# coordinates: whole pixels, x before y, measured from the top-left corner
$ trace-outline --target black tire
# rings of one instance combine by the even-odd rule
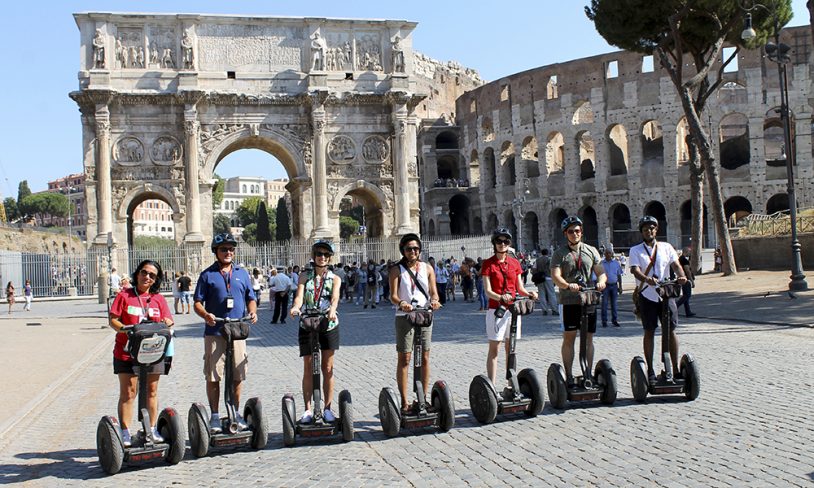
[[[552,363],[549,368],[547,374],[547,385],[549,401],[553,408],[561,410],[565,408],[567,404],[567,386],[564,377],[562,366],[556,363]]]
[[[540,414],[544,408],[545,398],[545,394],[535,370],[527,368],[520,371],[518,375],[518,380],[521,393],[526,397],[531,399],[528,409],[524,411],[525,415],[529,417],[534,417]]]
[[[293,446],[295,443],[296,427],[296,410],[294,397],[290,395],[285,395],[282,400],[282,415],[283,437],[284,446],[289,447]]]
[[[607,359],[602,359],[596,364],[594,376],[598,385],[603,388],[600,398],[601,402],[606,405],[612,405],[615,401],[617,397],[617,380],[615,371],[612,366],[611,362]]]
[[[701,382],[699,367],[691,354],[686,354],[682,356],[680,365],[681,369],[681,372],[685,382],[685,397],[690,401],[697,399],[700,394]]]
[[[401,418],[395,394],[391,388],[385,386],[380,393],[378,403],[380,420],[384,434],[388,437],[394,437],[399,434]]]
[[[250,446],[254,449],[262,449],[267,446],[268,436],[268,432],[267,421],[263,412],[262,404],[259,398],[253,397],[245,403],[243,416],[250,429],[253,433]]]
[[[158,431],[170,447],[166,454],[165,461],[169,464],[174,465],[179,463],[183,458],[185,454],[186,444],[186,436],[181,419],[176,410],[168,407],[162,410],[159,415],[156,425]]]
[[[115,419],[106,416],[101,418],[98,424],[96,437],[97,447],[97,453],[101,467],[107,473],[112,475],[118,473],[121,469],[124,457],[124,448],[118,423]]]
[[[208,414],[206,407],[200,404],[193,404],[190,408],[188,414],[188,429],[191,451],[196,458],[204,457],[208,454],[210,443],[210,435],[209,426],[207,422]]]
[[[498,401],[495,395],[493,387],[488,377],[484,373],[474,377],[470,384],[469,393],[469,398],[470,408],[476,420],[482,424],[490,424],[495,420],[497,413],[498,405]]]
[[[345,442],[349,442],[354,440],[353,408],[352,398],[351,393],[347,390],[342,390],[338,397],[342,437]]]
[[[432,404],[437,409],[439,417],[439,429],[444,432],[448,432],[454,425],[455,421],[455,411],[453,398],[449,386],[442,380],[437,380],[433,386],[432,391]]]
[[[631,388],[634,399],[638,402],[644,402],[648,396],[649,384],[646,367],[646,363],[642,357],[637,356],[631,361],[630,370],[630,376]]]

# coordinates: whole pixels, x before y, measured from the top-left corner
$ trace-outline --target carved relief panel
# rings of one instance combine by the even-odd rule
[[[176,69],[178,57],[176,53],[177,35],[176,29],[171,26],[151,26],[148,44],[149,57],[148,60],[150,68]]]
[[[171,166],[181,162],[183,153],[182,147],[178,140],[171,136],[167,135],[162,135],[155,139],[150,150],[150,155],[153,162],[158,165]]]
[[[131,136],[123,136],[113,145],[113,158],[116,163],[123,166],[135,166],[140,164],[144,157],[144,147],[140,140]]]
[[[362,148],[362,154],[365,161],[369,163],[381,163],[388,159],[389,155],[389,146],[386,140],[380,136],[370,136],[365,139]]]
[[[196,27],[199,51],[199,69],[206,70],[237,69],[244,71],[277,72],[287,70],[302,71],[302,45],[306,37],[303,28],[298,27],[247,25],[217,25],[204,23]]]
[[[350,137],[343,135],[337,135],[332,138],[327,147],[327,152],[330,159],[337,163],[351,163],[356,157],[357,152],[355,143]]]
[[[356,69],[360,71],[383,71],[382,44],[381,37],[378,32],[364,32],[356,34]]]
[[[326,32],[327,43],[326,64],[326,70],[331,71],[353,71],[353,41],[348,32]]]
[[[144,48],[144,36],[143,29],[139,27],[120,27],[117,34],[115,48],[116,67],[127,69],[139,69],[145,67],[146,55]]]

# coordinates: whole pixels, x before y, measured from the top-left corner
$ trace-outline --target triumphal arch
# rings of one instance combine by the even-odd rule
[[[295,238],[339,237],[339,203],[346,194],[358,197],[372,213],[368,227],[373,234],[385,237],[418,230],[419,209],[415,106],[425,97],[416,91],[412,34],[417,23],[407,21],[256,17],[211,15],[93,13],[74,14],[81,37],[79,89],[69,95],[80,107],[83,130],[83,156],[89,217],[87,235],[98,245],[106,244],[109,232],[121,247],[128,241],[128,219],[136,205],[147,199],[160,199],[171,205],[179,243],[206,243],[212,231],[212,193],[214,169],[226,155],[243,148],[258,148],[274,155],[288,171]]]

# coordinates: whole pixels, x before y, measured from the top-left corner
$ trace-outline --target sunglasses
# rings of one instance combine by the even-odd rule
[[[414,246],[412,247],[406,247],[404,248],[405,252],[420,252],[420,247],[416,247]]]
[[[512,242],[509,240],[503,239],[499,239],[495,241],[496,244],[503,245],[508,245]]]
[[[569,229],[565,232],[568,234],[574,235],[577,234],[581,234],[582,232],[582,230],[578,228],[574,229]]]
[[[219,247],[218,250],[219,252],[226,253],[233,253],[235,252],[235,248],[233,247]]]
[[[653,231],[658,229],[658,227],[653,225],[649,225],[651,226],[646,226],[642,228],[642,230]]]
[[[150,272],[145,269],[141,269],[139,273],[140,275],[148,278],[152,280],[156,280],[158,274]]]
[[[314,254],[315,257],[331,257],[332,255],[331,253],[327,252],[316,251]]]

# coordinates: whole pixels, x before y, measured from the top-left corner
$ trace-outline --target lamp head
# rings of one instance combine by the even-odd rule
[[[748,41],[756,37],[756,33],[752,26],[752,18],[751,13],[746,13],[744,20],[744,28],[742,32],[741,37],[743,40]]]

